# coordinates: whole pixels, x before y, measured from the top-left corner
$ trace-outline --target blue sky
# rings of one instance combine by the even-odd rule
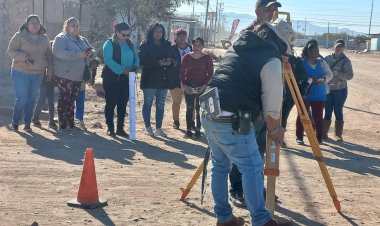
[[[342,28],[348,28],[360,32],[368,33],[371,7],[372,0],[302,0],[279,0],[283,6],[280,10],[290,12],[293,20],[306,20],[320,27],[327,27],[327,23],[330,22],[330,26]],[[254,15],[255,0],[219,0],[219,2],[224,2],[224,13],[231,12],[242,14],[247,14]],[[371,33],[380,33],[380,0],[374,0],[374,6],[372,24]],[[193,6],[183,5],[177,11],[183,14],[191,14],[193,10]],[[199,3],[195,8],[195,14],[205,12],[205,6]],[[210,8],[215,11],[216,0],[210,0]],[[244,24],[248,23],[247,19],[242,19],[240,28],[242,28]]]

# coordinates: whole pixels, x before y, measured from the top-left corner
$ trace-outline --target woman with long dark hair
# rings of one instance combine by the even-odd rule
[[[127,138],[129,136],[124,129],[124,124],[126,112],[126,106],[129,99],[129,72],[135,71],[139,64],[139,59],[137,55],[137,52],[132,42],[129,38],[131,35],[131,28],[127,23],[122,22],[114,25],[114,32],[112,38],[106,41],[103,46],[103,55],[105,66],[102,71],[103,85],[106,103],[105,108],[105,113],[106,123],[108,127],[107,135],[112,136],[116,135]],[[117,105],[117,129],[115,135],[114,120],[114,112]]]
[[[145,133],[150,136],[160,136],[165,137],[167,136],[162,129],[166,96],[169,88],[169,76],[178,76],[176,68],[178,67],[179,62],[177,58],[178,54],[172,46],[170,42],[165,39],[165,30],[163,24],[155,23],[149,28],[146,40],[141,44],[139,54],[142,72],[140,88],[142,89],[144,96],[144,102],[142,112],[146,131]],[[156,102],[156,131],[154,132],[151,126],[151,109],[154,98]]]
[[[307,80],[308,83],[311,84],[310,90],[310,94],[308,97],[304,98],[304,102],[307,109],[311,109],[313,119],[317,137],[319,143],[322,143],[323,121],[323,116],[324,104],[327,97],[326,93],[327,93],[326,83],[332,79],[332,73],[328,65],[324,60],[320,58],[319,47],[316,41],[309,42],[302,51],[303,64],[306,70]],[[304,128],[298,115],[296,125],[296,134],[297,138],[296,142],[299,144],[303,144],[303,138]]]
[[[35,102],[41,82],[45,73],[48,81],[52,78],[51,48],[48,37],[46,35],[46,29],[41,25],[39,17],[36,15],[30,15],[12,38],[8,47],[8,54],[12,59],[11,76],[15,90],[16,98],[14,104],[11,129],[18,132],[18,127],[23,113],[25,125],[24,130],[27,132],[32,132],[31,125],[33,113],[35,106]]]

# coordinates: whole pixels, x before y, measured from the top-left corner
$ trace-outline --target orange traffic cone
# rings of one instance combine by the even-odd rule
[[[77,199],[72,200],[68,201],[67,205],[73,207],[89,208],[92,209],[105,206],[107,205],[107,200],[99,199],[97,186],[95,170],[93,148],[87,148],[86,150],[82,173],[81,180],[77,197]]]

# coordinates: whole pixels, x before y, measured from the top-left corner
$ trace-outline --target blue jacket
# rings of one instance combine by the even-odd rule
[[[105,64],[110,68],[112,72],[119,75],[123,73],[126,68],[130,69],[138,67],[140,63],[140,61],[136,51],[135,46],[131,49],[126,41],[116,46],[120,46],[121,52],[121,61],[120,63],[116,62],[113,58],[113,53],[114,49],[111,38],[104,43],[103,48],[103,56]]]
[[[316,101],[324,101],[327,99],[326,90],[326,83],[322,83],[318,84],[313,83],[311,86],[311,90],[310,95],[307,99],[306,97],[305,100]],[[315,69],[312,68],[308,62],[304,57],[303,62],[304,66],[306,70],[306,73],[308,78],[319,79],[325,77],[325,73],[321,65],[321,59],[317,59],[316,65]]]

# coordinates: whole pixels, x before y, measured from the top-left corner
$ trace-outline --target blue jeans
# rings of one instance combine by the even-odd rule
[[[84,117],[84,109],[85,95],[85,91],[83,90],[84,91],[80,91],[78,96],[76,100],[76,110],[75,115],[76,119],[80,120],[78,121],[83,121]]]
[[[343,114],[343,107],[348,95],[348,91],[347,86],[346,88],[338,90],[331,90],[329,94],[327,96],[327,100],[325,104],[325,115],[324,119],[329,120],[331,120],[332,116],[333,111],[334,112],[336,120],[337,121],[342,122],[344,121]]]
[[[16,95],[16,98],[14,102],[14,107],[13,111],[12,124],[15,125],[19,125],[20,120],[23,113],[24,113],[24,119],[25,125],[30,125],[34,111],[36,98],[38,94],[40,87],[41,82],[43,78],[43,75],[29,74],[17,71],[12,69],[11,71],[11,75]]]
[[[266,223],[271,219],[271,215],[266,208],[263,193],[264,188],[263,183],[264,178],[263,173],[263,161],[256,141],[254,127],[247,135],[239,134],[233,130],[231,123],[220,123],[214,122],[206,115],[202,115],[202,124],[205,130],[211,150],[212,161],[212,165],[211,187],[215,205],[214,208],[218,222],[229,222],[232,218],[232,209],[228,201],[228,188],[227,181],[228,175],[231,169],[232,162],[236,164],[242,175],[244,197],[252,218],[253,225],[262,225]]]
[[[147,128],[151,127],[151,108],[153,104],[154,98],[156,99],[156,127],[157,129],[162,128],[163,119],[164,115],[164,110],[166,97],[168,90],[166,89],[143,89],[144,99],[143,109],[142,110],[145,127]]]

